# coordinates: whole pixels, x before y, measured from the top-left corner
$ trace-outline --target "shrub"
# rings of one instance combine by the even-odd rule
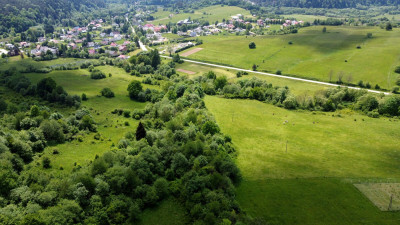
[[[105,88],[101,91],[101,95],[107,98],[111,98],[115,97],[115,95],[110,88]]]
[[[85,93],[83,93],[81,97],[82,101],[87,101],[88,99]]]
[[[130,116],[130,111],[129,110],[125,110],[123,113],[124,117],[129,118]]]
[[[277,75],[281,75],[282,73],[282,71],[281,70],[277,70],[276,73]]]
[[[102,79],[106,78],[106,75],[101,71],[97,69],[95,69],[91,72],[91,76],[90,74],[91,79]]]
[[[42,164],[43,168],[47,169],[52,167],[51,166],[51,164],[50,166],[51,162],[50,159],[48,157],[44,157],[42,161]]]
[[[252,41],[249,45],[250,50],[251,49],[255,49],[256,48],[256,44],[253,42]]]
[[[297,102],[294,96],[288,96],[283,102],[283,104],[284,108],[289,109],[296,109],[297,105]]]
[[[395,73],[399,73],[400,75],[400,66],[397,66],[395,69]]]

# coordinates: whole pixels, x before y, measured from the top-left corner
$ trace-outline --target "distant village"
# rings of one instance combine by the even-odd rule
[[[126,33],[122,35],[121,28],[126,24],[113,22],[105,23],[102,18],[92,21],[84,27],[76,27],[67,30],[63,29],[56,31],[52,38],[39,37],[35,43],[23,42],[13,44],[0,42],[0,54],[2,57],[19,55],[21,51],[27,55],[35,59],[51,59],[55,56],[61,55],[66,56],[85,58],[95,58],[101,55],[123,59],[129,59],[128,53],[138,48],[137,44],[132,41],[132,37]],[[174,33],[183,38],[188,37],[196,37],[214,35],[224,32],[249,35],[255,35],[252,28],[256,25],[259,28],[269,28],[271,24],[276,24],[280,25],[282,29],[293,26],[303,25],[303,21],[277,19],[271,19],[267,18],[254,21],[245,20],[244,16],[240,14],[231,16],[229,19],[213,24],[202,25],[198,22],[188,19],[178,21],[174,26],[176,30],[173,30],[165,25],[155,25],[146,21],[145,16],[151,12],[141,12],[131,18],[131,23],[144,34],[145,41],[152,46],[166,43],[170,40],[163,36],[164,33]],[[174,52],[196,45],[196,43],[188,42],[178,43],[172,47]],[[175,15],[171,14],[170,19]]]

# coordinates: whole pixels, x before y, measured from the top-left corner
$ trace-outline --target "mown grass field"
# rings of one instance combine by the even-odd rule
[[[238,199],[244,209],[251,215],[257,217],[262,217],[274,224],[398,224],[400,220],[400,213],[382,212],[376,207],[359,191],[355,188],[351,180],[364,181],[371,179],[400,179],[400,152],[398,148],[398,141],[400,137],[400,121],[386,118],[374,119],[349,111],[344,111],[332,113],[317,113],[297,111],[290,111],[257,101],[245,100],[232,100],[208,96],[204,99],[207,107],[216,119],[223,132],[232,136],[234,144],[238,147],[238,154],[237,163],[241,170],[244,179],[237,191]]]
[[[338,80],[339,73],[343,73],[343,81],[357,84],[360,79],[373,85],[378,84],[382,87],[389,89],[393,87],[398,75],[394,73],[394,68],[400,64],[400,54],[395,47],[399,40],[400,30],[386,31],[376,27],[328,27],[328,33],[322,33],[322,26],[316,26],[300,29],[298,34],[258,36],[254,37],[238,36],[209,36],[200,38],[205,42],[202,46],[203,50],[189,56],[189,58],[231,65],[250,70],[253,64],[259,65],[258,70],[263,71],[275,72],[280,69],[283,74],[293,75],[325,81],[330,81],[329,72],[333,71],[332,81]],[[257,49],[249,49],[248,44],[255,41]],[[367,38],[367,33],[372,33],[374,38]],[[356,49],[358,45],[362,49]]]
[[[230,19],[230,17],[239,14],[246,16],[251,16],[250,12],[244,9],[234,6],[227,6],[215,5],[217,6],[212,6],[204,8],[197,10],[193,13],[183,13],[177,14],[168,11],[164,11],[160,8],[158,12],[152,15],[155,19],[152,21],[147,21],[156,25],[161,24],[175,23],[181,20],[187,19],[190,17],[193,21],[193,19],[206,20],[211,23],[215,23],[217,21],[222,22],[223,19]],[[173,14],[172,18],[168,18],[170,14]]]

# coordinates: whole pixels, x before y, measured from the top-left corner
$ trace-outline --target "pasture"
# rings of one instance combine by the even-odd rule
[[[246,17],[252,16],[250,12],[244,9],[234,6],[226,6],[216,5],[197,10],[192,13],[182,13],[176,14],[172,12],[167,11],[163,11],[160,7],[157,13],[152,14],[154,21],[147,21],[156,25],[161,24],[175,23],[181,20],[189,19],[189,16],[192,20],[196,19],[209,21],[210,23],[214,23],[217,21],[222,22],[223,19],[230,19],[230,17],[239,14],[241,14]],[[173,14],[172,18],[169,18],[170,14]]]
[[[206,106],[213,115],[224,133],[231,135],[234,143],[238,150],[237,163],[243,174],[243,181],[237,191],[238,199],[242,206],[250,215],[264,218],[274,224],[397,224],[400,220],[400,214],[382,212],[376,207],[354,186],[353,182],[361,183],[389,179],[400,180],[400,152],[398,148],[398,141],[400,137],[400,120],[384,118],[373,119],[348,110],[331,113],[300,111],[290,111],[257,101],[245,100],[230,100],[217,97],[207,96],[205,100]]]
[[[400,64],[400,54],[395,47],[399,40],[400,29],[388,31],[375,27],[328,27],[327,33],[322,33],[322,26],[315,26],[300,29],[298,34],[281,35],[249,36],[226,36],[222,35],[201,37],[204,43],[201,47],[203,50],[189,56],[188,58],[235,66],[249,70],[254,64],[258,65],[258,70],[275,73],[277,70],[281,70],[283,74],[334,82],[342,76],[342,81],[357,84],[361,79],[364,83],[369,82],[373,87],[377,84],[386,89],[391,89],[394,85],[398,75],[394,73],[394,68]],[[249,42],[255,42],[257,46],[256,50],[248,48]],[[367,38],[367,33],[372,33],[373,38]]]

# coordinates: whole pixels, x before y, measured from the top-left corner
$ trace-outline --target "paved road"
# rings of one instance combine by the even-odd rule
[[[299,81],[304,82],[312,83],[320,85],[330,86],[337,87],[347,87],[351,89],[361,90],[361,88],[348,86],[335,84],[324,82],[299,78],[274,74],[256,71],[249,70],[238,68],[220,65],[202,62],[197,61],[193,60],[183,59],[184,61],[192,63],[204,65],[209,66],[235,70],[240,71],[251,73],[259,74],[261,75],[275,77],[286,79]],[[363,89],[368,91],[368,92],[381,94],[382,93],[386,95],[392,94],[388,92],[376,91],[378,90]],[[166,56],[162,56],[162,57],[171,59],[171,57]]]
[[[139,45],[143,52],[144,51],[148,51],[148,50],[144,44],[139,40],[138,43],[139,41]],[[134,34],[136,34],[135,30],[134,29],[132,25],[131,27],[133,35]],[[129,22],[129,21],[128,17],[125,17],[125,18],[127,22],[128,24]]]

